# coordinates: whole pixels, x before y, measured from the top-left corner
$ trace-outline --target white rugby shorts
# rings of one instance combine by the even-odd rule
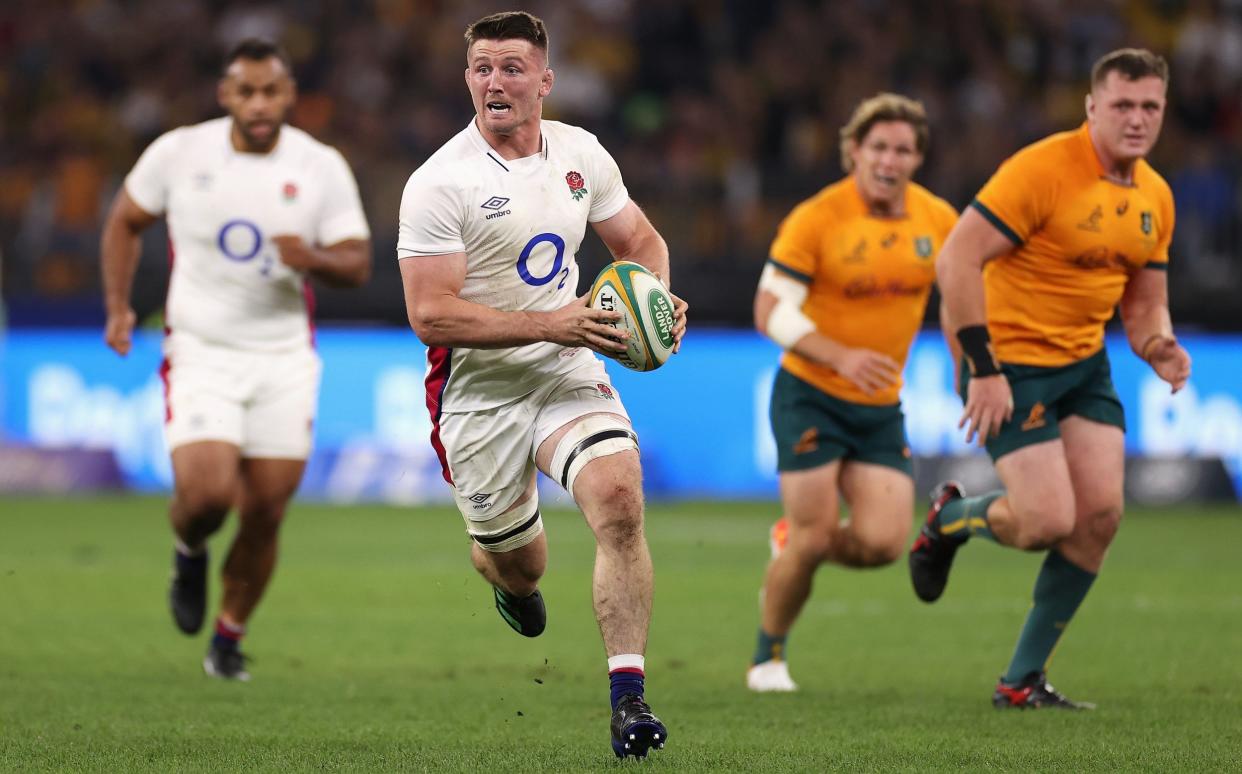
[[[165,438],[170,451],[184,444],[201,441],[223,441],[238,446],[243,458],[305,459],[310,455],[322,365],[318,355],[311,346],[283,352],[253,352],[213,344],[178,331],[164,338],[164,361],[160,371],[165,387]]]
[[[628,427],[630,418],[601,361],[592,357],[583,366],[552,378],[531,393],[511,403],[485,410],[440,414],[438,427],[445,454],[442,460],[454,489],[454,498],[472,537],[494,532],[495,520],[522,495],[535,472],[535,455],[540,445],[562,426],[588,414],[606,413],[620,416],[619,422]]]

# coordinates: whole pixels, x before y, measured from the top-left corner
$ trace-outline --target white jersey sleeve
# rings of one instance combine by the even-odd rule
[[[179,155],[185,133],[182,127],[163,134],[148,146],[124,181],[124,187],[130,198],[143,210],[152,215],[163,215],[167,209],[170,196],[172,173]]]
[[[466,248],[463,236],[465,216],[458,187],[444,184],[436,180],[435,170],[424,166],[410,177],[404,190],[400,206],[397,251],[398,258],[426,255],[437,255],[464,252]]]
[[[591,137],[593,148],[589,157],[595,182],[596,190],[592,192],[591,206],[588,215],[588,221],[594,223],[609,219],[618,213],[628,204],[630,197],[624,184],[617,162],[592,134]]]
[[[356,181],[348,164],[340,152],[334,148],[325,148],[321,172],[325,188],[322,209],[318,220],[316,237],[319,245],[328,246],[350,239],[369,239],[370,231],[362,205]]]

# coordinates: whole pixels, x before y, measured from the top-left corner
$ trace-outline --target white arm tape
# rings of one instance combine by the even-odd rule
[[[773,294],[777,299],[777,303],[769,314],[765,327],[768,337],[785,349],[792,349],[797,342],[808,334],[816,330],[815,324],[801,310],[808,294],[807,285],[784,274],[769,263],[764,268],[759,281],[759,288]]]

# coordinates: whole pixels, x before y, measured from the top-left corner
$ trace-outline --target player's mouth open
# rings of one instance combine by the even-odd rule
[[[496,114],[504,114],[510,111],[511,107],[507,103],[489,102],[486,105],[488,112]]]

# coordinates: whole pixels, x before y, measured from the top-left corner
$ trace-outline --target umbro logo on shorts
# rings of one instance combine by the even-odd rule
[[[491,507],[494,504],[487,501],[493,496],[489,493],[479,493],[471,496],[467,499],[474,504],[473,507],[476,510],[484,510]]]

